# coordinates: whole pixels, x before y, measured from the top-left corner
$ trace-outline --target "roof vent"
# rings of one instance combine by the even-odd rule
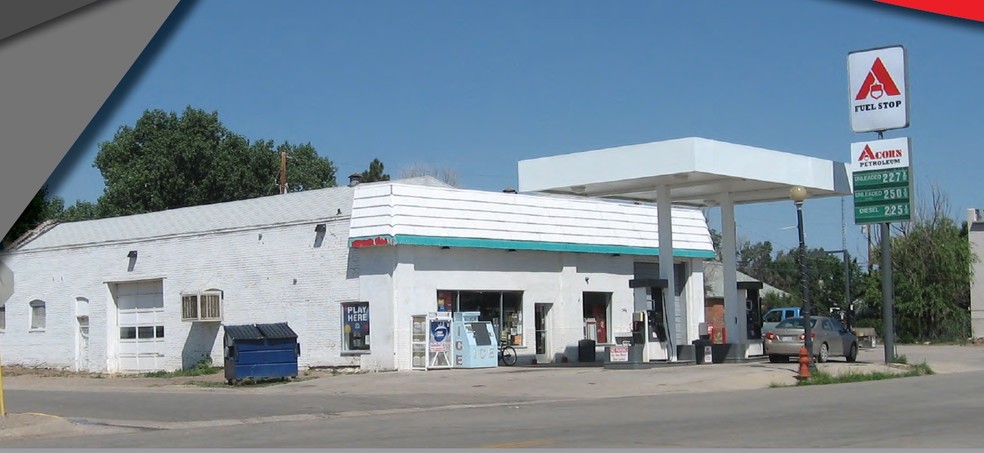
[[[362,180],[362,175],[358,173],[354,173],[349,176],[349,187],[353,187],[359,184]]]

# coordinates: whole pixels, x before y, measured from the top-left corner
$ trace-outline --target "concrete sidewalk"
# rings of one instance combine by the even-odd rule
[[[424,411],[434,409],[434,399],[438,399],[441,407],[480,407],[484,405],[532,404],[541,402],[704,392],[762,390],[774,384],[795,385],[797,363],[773,364],[763,360],[753,362],[661,367],[637,370],[614,370],[596,366],[521,366],[484,369],[330,375],[278,385],[259,387],[203,387],[189,384],[189,379],[131,378],[95,378],[14,376],[3,379],[6,390],[78,390],[120,393],[133,392],[227,393],[269,395],[295,395],[365,397],[369,409],[341,416],[357,416],[396,411]],[[28,414],[12,412],[0,422],[0,438],[14,437],[92,434],[112,431],[100,426],[98,420],[88,423],[42,414]],[[984,370],[984,346],[926,346],[904,345],[898,347],[899,354],[906,356],[910,364],[925,362],[939,374]],[[862,350],[857,363],[847,363],[840,359],[817,365],[820,370],[833,374],[879,371],[901,372],[900,367],[883,364],[884,352],[881,348]],[[233,420],[215,420],[215,424],[311,419],[311,413],[268,420],[262,416],[253,421]],[[182,424],[161,425],[130,419],[127,424],[134,426],[151,426],[161,429],[182,428]]]

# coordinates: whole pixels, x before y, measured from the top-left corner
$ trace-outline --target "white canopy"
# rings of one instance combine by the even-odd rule
[[[748,146],[699,138],[684,138],[673,140],[617,147],[519,161],[519,192],[547,192],[652,202],[657,199],[657,186],[669,186],[672,203],[700,206],[716,206],[720,204],[720,194],[729,193],[736,204],[756,202],[788,200],[790,186],[805,186],[811,198],[849,195],[851,191],[846,164],[822,159]]]
[[[728,337],[728,342],[751,346],[745,337],[746,321],[743,304],[738,301],[734,211],[735,204],[788,200],[792,186],[804,186],[810,198],[850,195],[851,189],[846,163],[827,160],[749,146],[692,137],[523,160],[518,163],[519,192],[540,192],[652,202],[656,203],[658,212],[669,212],[674,204],[721,207],[723,279],[727,332],[738,332]],[[668,294],[674,293],[673,257],[668,254],[659,254],[661,276],[669,282]],[[659,235],[660,249],[669,249],[673,228],[668,216],[659,215],[658,230],[671,232]],[[696,339],[696,332],[688,332],[688,339]],[[692,315],[702,318],[700,312]]]

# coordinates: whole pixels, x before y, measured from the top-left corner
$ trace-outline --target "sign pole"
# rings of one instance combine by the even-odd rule
[[[883,314],[883,336],[885,363],[891,363],[895,357],[894,318],[894,304],[892,263],[890,222],[885,222],[881,224],[881,259],[880,270],[882,282]],[[879,141],[883,139],[883,131],[877,131]]]
[[[909,157],[911,144],[907,137],[901,145],[898,140],[884,141],[884,131],[909,127],[908,76],[905,47],[899,45],[852,52],[848,53],[849,100],[851,125],[854,133],[877,132],[878,142],[863,145],[864,149],[856,149],[852,143],[852,159],[855,163],[853,174],[856,223],[881,224],[881,256],[880,273],[882,281],[884,354],[886,364],[895,360],[894,306],[890,224],[894,221],[911,221],[912,179]]]
[[[881,224],[881,232],[882,240],[881,249],[882,253],[881,260],[881,276],[882,280],[884,347],[885,362],[890,363],[894,360],[895,356],[894,321],[892,264],[890,234],[890,223],[886,223]]]

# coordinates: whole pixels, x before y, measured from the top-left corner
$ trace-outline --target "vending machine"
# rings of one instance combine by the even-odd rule
[[[496,367],[498,363],[498,343],[492,323],[488,321],[479,321],[479,312],[454,312],[452,325],[454,348],[454,368],[481,368]]]
[[[444,312],[434,312],[428,314],[427,323],[428,329],[427,369],[443,369],[452,367],[452,360],[451,355],[453,338],[450,313]]]
[[[416,315],[412,317],[411,362],[411,369],[420,370],[443,369],[452,368],[452,346],[453,342],[452,319],[451,314],[446,312],[433,312],[426,315]]]

